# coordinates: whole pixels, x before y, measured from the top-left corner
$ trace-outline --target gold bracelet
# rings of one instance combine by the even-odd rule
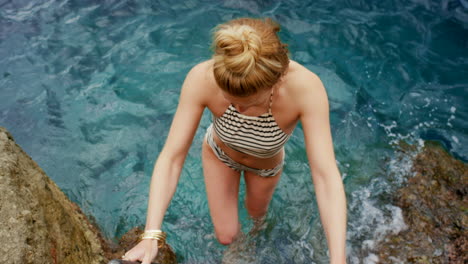
[[[162,230],[158,229],[153,229],[151,230],[146,230],[144,231],[145,233],[150,232],[155,232],[164,233]]]
[[[165,240],[166,237],[162,235],[145,235],[140,238],[145,239],[150,239],[161,240]]]
[[[166,233],[165,233],[161,231],[154,232],[154,231],[151,232],[147,231],[145,232],[141,235],[142,239],[143,237],[147,237],[150,238],[148,237],[163,238],[167,238]]]
[[[166,233],[160,230],[147,230],[143,232],[145,233],[143,234],[164,234]]]
[[[141,236],[140,238],[143,240],[144,239],[148,239],[157,240],[158,242],[158,248],[160,248],[165,244],[166,236],[167,236],[166,233],[160,230],[146,230]]]

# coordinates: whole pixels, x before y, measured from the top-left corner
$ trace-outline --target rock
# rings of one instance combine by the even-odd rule
[[[124,235],[118,245],[104,239],[100,231],[94,223],[92,216],[88,218],[75,203],[71,202],[68,198],[59,188],[25,152],[15,143],[13,137],[4,128],[0,127],[0,222],[2,226],[0,233],[0,263],[27,264],[31,263],[72,264],[82,263],[89,264],[106,264],[110,260],[119,258],[128,250],[136,244],[138,237],[142,230],[135,227]],[[169,245],[164,245],[155,261],[159,264],[171,264],[176,263],[176,257]]]
[[[2,226],[0,233],[0,263],[65,263],[77,263],[98,264],[107,262],[102,248],[103,240],[96,229],[88,220],[77,205],[71,202],[57,186],[19,146],[15,143],[13,138],[4,128],[0,127],[0,222]]]
[[[415,158],[413,164],[414,177],[409,176],[407,184],[395,194],[395,204],[402,208],[404,220],[408,228],[400,233],[389,235],[376,246],[376,253],[381,263],[394,263],[396,258],[403,263],[468,263],[468,212],[467,208],[468,202],[468,165],[454,158],[443,149],[438,143],[427,142],[424,148]]]

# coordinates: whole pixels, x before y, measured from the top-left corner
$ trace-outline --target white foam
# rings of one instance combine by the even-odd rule
[[[387,234],[397,234],[403,230],[407,229],[407,226],[404,221],[401,208],[391,205],[387,205],[380,209],[375,206],[370,200],[365,200],[362,204],[361,218],[360,225],[365,225],[357,229],[362,229],[373,230],[373,239],[367,239],[362,242],[362,249],[372,251],[377,243],[383,239],[384,239]],[[363,259],[363,263],[379,263],[378,257],[371,252],[367,257]],[[398,260],[392,263],[399,263]],[[358,232],[362,232],[362,230],[358,230]]]
[[[379,263],[379,258],[375,254],[371,254],[365,258],[363,263],[366,264],[375,264]]]
[[[391,209],[392,215],[392,220],[389,226],[387,226],[387,229],[390,229],[393,234],[397,234],[402,231],[407,229],[409,227],[405,224],[402,212],[402,210],[400,207],[388,205],[387,208]]]
[[[403,152],[391,158],[387,166],[388,177],[392,178],[391,183],[384,181],[375,179],[369,184],[353,194],[353,202],[350,207],[351,211],[358,210],[358,219],[350,229],[350,235],[355,234],[359,234],[363,238],[360,249],[370,253],[369,255],[362,259],[355,261],[351,261],[351,263],[379,263],[379,258],[374,254],[376,245],[381,241],[389,234],[397,234],[402,231],[407,229],[408,227],[404,221],[402,209],[391,204],[386,203],[382,204],[372,196],[376,195],[373,190],[377,188],[383,192],[393,192],[392,189],[401,185],[406,181],[407,177],[413,175],[412,168],[414,156],[424,147],[424,141],[419,138],[415,138],[410,133],[405,136],[398,134],[396,138],[411,138],[417,148],[415,152]],[[395,133],[389,131],[396,126],[396,122],[384,127],[390,139]],[[404,263],[397,259],[393,259],[391,263]],[[424,122],[420,125],[424,128]]]
[[[397,127],[397,125],[396,121],[391,121],[393,122],[389,125],[387,125],[379,124],[379,126],[383,127],[387,135],[388,136],[392,138],[396,137],[397,135],[392,132],[392,129],[396,127]],[[390,143],[392,143],[391,141]]]
[[[401,152],[397,150],[388,162],[385,171],[386,176],[383,180],[381,175],[359,190],[352,193],[352,201],[349,208],[357,218],[352,221],[353,222],[349,227],[348,237],[355,237],[360,240],[360,245],[358,251],[368,252],[369,256],[351,256],[350,263],[379,263],[379,259],[376,250],[377,245],[390,234],[397,234],[408,227],[404,221],[402,209],[386,201],[378,198],[382,193],[383,197],[395,192],[395,189],[401,187],[409,177],[415,174],[412,170],[414,157],[421,151],[424,146],[424,141],[419,136],[418,130],[433,127],[438,122],[431,121],[432,118],[426,121],[423,120],[415,125],[413,129],[405,134],[400,134],[398,128],[400,124],[396,121],[388,121],[383,124],[375,122],[371,124],[382,127],[387,137],[389,145],[400,151],[399,142],[403,140],[417,147],[415,151],[406,150]],[[428,98],[425,98],[426,105],[423,107],[430,107],[432,101]],[[396,258],[392,258],[390,263],[405,263]],[[369,127],[371,118],[367,117],[365,121]],[[458,142],[457,138],[452,136],[453,142]],[[431,107],[433,112],[436,107]],[[409,114],[414,116],[414,111]],[[456,111],[451,109],[452,112]]]
[[[451,114],[452,113],[455,113],[456,109],[456,107],[452,106],[450,109]]]
[[[455,143],[459,144],[459,139],[455,136],[450,137],[452,138]]]
[[[369,249],[373,249],[375,240],[379,241],[387,234],[392,233],[396,234],[408,227],[404,222],[401,208],[391,205],[385,205],[381,207],[375,204],[375,202],[370,198],[371,194],[370,189],[366,188],[358,192],[353,194],[355,201],[359,201],[359,205],[354,203],[353,206],[359,206],[360,212],[359,223],[355,232],[359,233],[372,231],[374,237],[373,240],[367,240],[363,243],[363,247]]]
[[[418,143],[418,151],[419,151],[423,148],[425,144],[424,145],[424,140],[423,140],[419,138],[417,141]]]
[[[374,249],[375,243],[375,241],[373,240],[366,240],[362,242],[362,247],[365,248],[370,249]]]

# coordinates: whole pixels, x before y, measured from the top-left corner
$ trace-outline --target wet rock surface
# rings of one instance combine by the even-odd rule
[[[403,210],[404,220],[408,228],[400,233],[389,235],[375,247],[375,253],[379,258],[379,263],[468,263],[468,197],[468,165],[454,158],[442,148],[439,144],[428,142],[423,149],[414,159],[413,168],[415,175],[408,178],[407,184],[395,194],[395,204]]]
[[[13,138],[5,128],[0,127],[0,222],[1,226],[0,232],[0,263],[20,263],[75,264],[79,263],[94,264],[108,263],[112,259],[119,259],[127,249],[128,250],[136,244],[138,237],[142,230],[136,228],[129,231],[118,244],[105,240],[96,226],[59,188],[25,152],[15,143]],[[171,263],[176,263],[176,256],[168,245],[161,249],[155,262],[160,264]]]
[[[2,226],[0,233],[0,263],[90,263],[103,263],[105,260],[98,233],[77,205],[71,202],[57,186],[19,146],[14,142],[13,138],[5,129],[0,127],[0,222]]]

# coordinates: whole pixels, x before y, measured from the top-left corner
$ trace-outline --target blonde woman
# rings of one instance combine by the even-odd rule
[[[306,68],[288,58],[286,45],[282,44],[277,36],[280,26],[269,19],[240,18],[230,21],[217,27],[213,37],[214,54],[212,58],[193,67],[187,75],[182,88],[178,107],[165,144],[156,162],[152,177],[144,239],[124,255],[125,260],[139,260],[147,264],[156,256],[159,244],[164,243],[165,235],[160,229],[164,215],[175,191],[185,158],[205,107],[212,112],[213,122],[207,130],[202,149],[203,168],[210,213],[218,241],[225,245],[232,243],[240,231],[238,215],[238,199],[240,175],[243,170],[246,184],[246,207],[250,217],[259,218],[265,215],[282,171],[285,156],[284,147],[298,121],[302,122],[305,140],[305,146],[310,166],[322,223],[325,231],[330,254],[330,263],[345,263],[346,215],[346,201],[343,185],[335,159],[329,121],[329,106],[326,91],[320,79]]]

